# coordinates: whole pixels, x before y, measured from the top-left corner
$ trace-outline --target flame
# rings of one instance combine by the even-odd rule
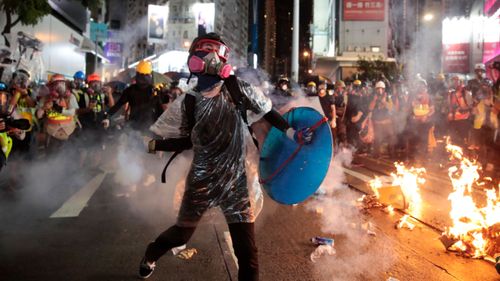
[[[408,203],[408,211],[414,216],[419,216],[422,211],[422,199],[420,193],[420,186],[424,184],[426,180],[422,177],[426,172],[425,168],[416,168],[414,167],[406,168],[403,163],[398,163],[394,163],[396,169],[396,173],[390,173],[393,180],[392,184],[395,186],[400,186],[405,197],[405,199]]]
[[[392,186],[399,186],[407,203],[407,209],[413,216],[420,216],[422,209],[422,201],[419,187],[426,182],[423,176],[426,172],[425,168],[416,168],[414,167],[406,168],[403,163],[395,162],[396,172],[391,174],[392,182]],[[368,182],[368,183],[376,198],[380,197],[379,189],[385,185],[379,177],[375,176],[376,177]],[[393,214],[393,207],[390,205],[389,213]]]
[[[374,179],[369,181],[369,185],[374,194],[375,197],[377,198],[381,197],[380,196],[378,189],[382,187],[383,186],[382,182],[379,177],[375,176],[375,178]]]
[[[472,186],[477,183],[480,177],[479,174],[480,167],[476,162],[465,157],[461,148],[452,144],[448,143],[446,149],[451,153],[451,157],[461,161],[459,166],[452,166],[448,172],[453,187],[453,191],[448,198],[451,202],[451,206],[450,217],[452,221],[452,226],[446,229],[443,234],[459,241],[451,247],[455,250],[468,254],[475,258],[482,258],[496,253],[488,253],[488,249],[492,248],[495,243],[495,233],[491,234],[491,230],[496,224],[500,224],[500,199],[499,195],[495,189],[490,189],[486,190],[486,204],[480,207],[472,196]]]

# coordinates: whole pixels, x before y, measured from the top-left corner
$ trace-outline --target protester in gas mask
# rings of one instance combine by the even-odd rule
[[[490,172],[493,171],[493,162],[495,147],[494,149],[495,135],[499,127],[498,120],[498,113],[494,105],[493,84],[491,80],[486,77],[486,70],[485,65],[480,63],[475,66],[476,79],[469,81],[467,88],[472,92],[473,102],[473,113],[474,117],[472,135],[472,143],[468,148],[474,150],[479,150],[480,160],[484,165],[485,170]]]
[[[248,179],[251,169],[247,169],[247,154],[253,145],[247,126],[263,117],[289,137],[295,141],[307,144],[312,139],[312,132],[310,128],[292,129],[283,118],[273,109],[269,99],[249,84],[230,75],[231,67],[227,62],[229,49],[218,34],[210,33],[194,39],[189,52],[188,65],[192,74],[198,76],[198,84],[193,90],[179,97],[150,129],[167,139],[151,141],[150,150],[178,151],[193,146],[194,158],[186,182],[185,191],[176,224],[158,236],[155,241],[149,244],[140,266],[139,276],[144,279],[151,275],[158,259],[172,248],[185,244],[193,234],[204,212],[210,208],[219,206],[226,217],[239,267],[239,280],[258,280],[258,263],[254,229],[254,222],[256,218],[255,202],[252,198],[255,192],[256,175]],[[163,131],[158,123],[164,119],[167,120]]]
[[[306,92],[307,96],[317,96],[317,90],[316,83],[313,81],[309,82],[308,81],[306,88]]]
[[[30,122],[31,128],[25,132],[25,137],[21,140],[17,138],[13,138],[13,148],[16,152],[16,156],[18,156],[23,160],[30,160],[32,156],[31,149],[31,144],[33,140],[33,135],[32,133],[33,127],[36,123],[34,113],[36,106],[36,101],[33,96],[32,90],[30,86],[30,73],[26,70],[20,69],[14,73],[14,77],[11,86],[11,96],[8,111],[10,115],[14,113],[21,118],[26,119]]]
[[[130,113],[128,122],[133,129],[144,132],[151,126],[158,116],[154,92],[152,74],[152,66],[150,62],[146,61],[140,61],[136,68],[135,83],[131,85],[124,90],[122,95],[115,105],[107,111],[107,118],[103,120],[104,127],[109,127],[109,118],[115,114],[121,107],[128,103],[130,109]]]
[[[380,81],[375,84],[375,91],[369,105],[369,113],[373,122],[374,132],[373,156],[375,158],[379,157],[382,151],[382,145],[386,142],[389,155],[394,156],[394,146],[396,141],[392,118],[393,110],[393,105],[392,100],[386,91],[386,86],[384,82]]]
[[[290,88],[290,82],[288,78],[284,76],[281,76],[278,80],[276,84],[276,86],[270,97],[272,101],[273,105],[277,110],[281,110],[291,99],[293,95]]]
[[[412,108],[412,112],[409,126],[410,130],[408,132],[410,133],[409,142],[409,156],[413,161],[417,154],[423,156],[422,160],[428,159],[426,156],[428,151],[434,148],[435,145],[431,142],[429,140],[433,138],[431,129],[433,125],[432,121],[432,117],[435,111],[433,102],[428,92],[428,86],[425,80],[420,80],[416,85],[417,89],[415,94],[412,98],[410,102]]]
[[[48,87],[49,85],[50,94],[42,98],[37,109],[37,117],[44,120],[44,131],[47,135],[45,146],[46,145],[49,151],[60,148],[70,137],[73,133],[76,127],[76,111],[79,107],[75,96],[71,94],[67,81],[61,74],[56,74],[51,77]]]

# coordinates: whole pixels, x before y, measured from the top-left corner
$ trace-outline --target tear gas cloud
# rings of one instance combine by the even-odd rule
[[[324,256],[315,263],[315,274],[322,278],[331,278],[335,276],[335,280],[375,280],[383,278],[380,274],[389,269],[395,262],[396,258],[393,253],[393,246],[390,240],[384,239],[380,235],[376,237],[369,235],[367,231],[376,231],[373,225],[367,221],[356,206],[356,200],[361,194],[352,190],[344,183],[345,177],[342,167],[349,166],[352,160],[352,151],[348,149],[340,149],[334,158],[322,187],[326,192],[326,196],[313,200],[309,200],[306,204],[306,208],[313,212],[320,210],[322,232],[335,238],[335,246],[338,254],[331,256]]]

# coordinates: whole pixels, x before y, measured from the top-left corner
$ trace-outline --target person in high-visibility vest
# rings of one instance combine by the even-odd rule
[[[409,142],[409,149],[408,153],[410,159],[415,159],[416,155],[426,155],[429,150],[429,145],[433,144],[429,142],[429,137],[430,131],[433,125],[432,121],[432,117],[435,111],[433,102],[428,92],[428,86],[426,80],[421,80],[416,83],[416,93],[410,102],[411,108],[411,112],[408,132],[410,133]]]
[[[71,94],[66,80],[62,74],[53,74],[49,83],[50,94],[42,98],[39,104],[36,114],[39,119],[43,119],[44,123],[44,131],[47,136],[45,145],[51,152],[59,148],[68,140],[75,130],[76,126],[76,111],[79,107],[75,96]]]

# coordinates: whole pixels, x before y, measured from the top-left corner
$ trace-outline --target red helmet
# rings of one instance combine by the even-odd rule
[[[94,74],[90,74],[87,78],[87,82],[89,83],[93,81],[99,81],[100,83],[101,79],[100,76],[96,73],[92,73]]]
[[[66,80],[64,76],[60,74],[55,74],[51,76],[50,82],[51,84],[57,82],[61,82],[59,81],[65,82]]]

